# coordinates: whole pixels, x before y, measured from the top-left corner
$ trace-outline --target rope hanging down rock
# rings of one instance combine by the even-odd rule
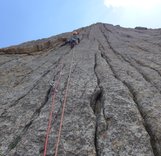
[[[58,150],[61,134],[62,128],[64,117],[65,108],[67,100],[67,98],[69,87],[71,75],[73,63],[74,55],[74,48],[72,51],[72,59],[70,67],[70,69],[68,77],[67,84],[66,88],[63,102],[63,106],[62,111],[60,124],[59,129],[57,141],[56,146],[55,152],[55,156],[59,155],[58,154]]]
[[[74,57],[74,49],[72,49],[72,60],[70,66],[68,77],[65,93],[62,107],[62,110],[60,122],[59,129],[57,137],[56,145],[54,147],[55,152],[55,156],[59,155],[58,154],[58,151],[61,135],[63,122],[64,118],[65,108],[67,100],[68,93],[69,87],[71,76],[72,69]],[[62,69],[63,65],[62,63],[61,65],[61,69],[59,75],[59,77],[55,85],[54,90],[52,96],[52,105],[50,111],[49,119],[48,122],[48,126],[46,131],[46,135],[44,147],[44,152],[43,156],[46,156],[47,152],[47,148],[48,144],[49,136],[51,128],[52,118],[54,110],[55,100],[56,95],[56,91],[58,88],[60,84],[61,74]],[[54,83],[50,84],[53,85],[53,84]]]
[[[57,81],[56,82],[55,86],[53,88],[54,83],[53,82],[49,84],[52,85],[52,103],[50,111],[50,113],[48,121],[48,126],[46,131],[46,135],[44,147],[44,152],[43,156],[46,156],[47,150],[48,141],[51,128],[52,118],[54,110],[55,104],[56,91],[58,88],[60,84],[61,74],[62,69],[63,65],[61,62],[61,68],[59,73],[59,77]]]

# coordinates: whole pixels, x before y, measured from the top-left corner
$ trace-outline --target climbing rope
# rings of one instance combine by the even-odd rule
[[[55,154],[55,156],[59,155],[58,154],[58,150],[61,134],[62,128],[64,117],[65,107],[66,105],[68,92],[70,81],[72,69],[74,56],[74,50],[73,48],[72,55],[72,60],[70,65],[70,69],[68,77],[67,84],[66,88],[63,102],[63,106],[62,111],[60,124],[58,134],[56,145]]]
[[[47,150],[48,141],[51,128],[52,118],[54,110],[55,100],[56,95],[56,91],[58,88],[60,84],[61,74],[62,69],[63,65],[61,62],[61,68],[59,73],[59,77],[57,81],[56,82],[55,87],[54,84],[53,80],[52,82],[50,82],[51,87],[52,85],[52,102],[51,109],[48,121],[48,126],[46,131],[46,135],[44,147],[44,152],[43,156],[46,156]],[[54,89],[53,88],[53,87],[54,85]]]
[[[57,139],[56,143],[54,147],[55,151],[55,156],[59,155],[58,154],[58,151],[59,145],[61,134],[63,122],[64,118],[65,108],[67,100],[67,98],[69,87],[71,75],[73,63],[74,55],[74,49],[73,47],[72,54],[72,60],[70,66],[69,74],[68,75],[67,83],[65,93],[63,101],[62,110],[60,122],[59,129],[57,137]],[[60,84],[61,74],[62,69],[63,65],[62,63],[61,66],[61,71],[59,73],[59,77],[56,83],[53,91],[52,100],[52,104],[50,113],[48,122],[48,126],[46,131],[46,135],[44,147],[44,152],[43,156],[46,156],[47,152],[47,148],[49,137],[50,132],[51,128],[52,118],[54,110],[55,100],[56,95],[56,91],[58,88]],[[50,85],[53,86],[54,84],[54,82],[51,82]]]

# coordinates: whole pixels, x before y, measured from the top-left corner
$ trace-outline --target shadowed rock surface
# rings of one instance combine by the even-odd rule
[[[135,29],[142,30],[147,30],[147,28],[145,27],[135,27]]]
[[[73,55],[73,61],[69,87],[61,136],[58,152],[58,156],[161,156],[161,29],[149,29],[145,30],[129,29],[111,25],[98,23],[85,28],[79,29],[80,33],[81,42],[71,50],[69,46],[59,47],[63,39],[70,36],[70,32],[47,39],[27,43],[7,48],[0,49],[0,150],[0,155],[7,156],[43,156],[44,145],[50,109],[51,109],[53,92],[49,83],[52,81],[56,82],[59,79],[60,69],[61,71],[60,85],[56,92],[55,107],[52,120],[52,124],[47,151],[47,155],[50,156],[55,153],[55,145],[60,122],[60,118],[67,84],[68,77]]]

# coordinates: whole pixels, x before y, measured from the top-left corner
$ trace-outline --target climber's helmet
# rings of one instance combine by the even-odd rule
[[[78,35],[79,34],[76,30],[75,32],[74,30],[73,35]]]

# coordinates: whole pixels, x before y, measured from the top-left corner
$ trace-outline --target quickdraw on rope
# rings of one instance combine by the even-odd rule
[[[52,118],[54,110],[55,101],[56,93],[57,88],[58,89],[60,82],[61,76],[61,72],[63,65],[62,63],[61,66],[61,67],[58,80],[56,82],[54,87],[54,81],[50,82],[50,84],[52,87],[52,102],[51,109],[48,121],[48,126],[46,131],[46,135],[44,147],[44,152],[43,156],[46,156],[47,150],[48,141],[51,128]]]

